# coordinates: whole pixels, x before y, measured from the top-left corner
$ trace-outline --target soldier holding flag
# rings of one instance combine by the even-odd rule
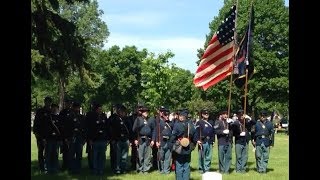
[[[218,143],[218,151],[219,165],[219,169],[220,173],[226,173],[228,174],[230,169],[232,157],[232,139],[233,135],[232,126],[232,122],[228,123],[227,119],[228,119],[227,111],[221,111],[220,115],[219,120],[216,120],[215,123],[214,128],[217,135]]]
[[[244,173],[246,172],[248,157],[248,149],[249,145],[248,144],[251,139],[251,131],[252,127],[255,123],[256,122],[249,117],[250,116],[245,115],[243,110],[241,108],[237,113],[237,119],[234,123],[233,130],[235,138],[235,142],[236,160],[236,172],[240,173]]]

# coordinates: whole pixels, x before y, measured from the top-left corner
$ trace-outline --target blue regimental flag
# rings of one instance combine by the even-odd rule
[[[239,47],[236,53],[236,61],[234,64],[234,69],[233,73],[235,77],[234,83],[238,88],[242,88],[244,86],[245,82],[246,69],[248,69],[248,78],[249,80],[252,76],[254,72],[254,67],[252,57],[252,33],[254,22],[254,12],[253,5],[251,6],[250,15],[250,19],[247,28],[246,32],[240,43]]]

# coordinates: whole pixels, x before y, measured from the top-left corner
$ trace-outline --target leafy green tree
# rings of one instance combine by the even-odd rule
[[[200,97],[199,99],[195,99],[188,102],[189,106],[188,107],[191,112],[194,118],[195,117],[199,117],[200,115],[200,111],[205,108],[209,110],[211,113],[209,114],[214,114],[218,113],[219,110],[215,104],[215,102],[201,99]],[[215,117],[211,117],[209,118],[213,118]]]
[[[142,77],[141,82],[143,89],[140,95],[140,99],[152,109],[155,109],[160,106],[165,104],[168,100],[167,94],[168,88],[170,85],[170,72],[168,63],[168,59],[174,57],[174,55],[171,51],[165,52],[167,53],[159,54],[156,58],[154,53],[150,53],[142,62]]]
[[[101,16],[103,12],[97,10],[98,6],[97,1],[79,0],[72,1],[70,0],[32,0],[31,4],[32,8],[31,15],[31,22],[32,43],[31,48],[39,52],[43,57],[41,61],[32,59],[34,65],[32,68],[32,72],[42,78],[51,79],[52,81],[57,77],[59,93],[59,103],[61,108],[64,99],[65,91],[69,76],[75,71],[78,71],[81,79],[87,80],[87,82],[92,83],[89,71],[90,70],[90,66],[87,60],[90,56],[89,54],[96,48],[102,47],[104,39],[108,36],[108,29],[104,22],[101,21],[99,16]]]
[[[249,103],[252,108],[257,110],[266,109],[271,111],[276,108],[280,111],[287,111],[288,107],[288,96],[289,92],[288,73],[289,36],[288,32],[289,22],[289,9],[285,5],[284,0],[276,0],[272,1],[264,0],[259,1],[254,1],[255,23],[253,34],[253,48],[252,57],[255,69],[255,73],[248,83],[248,97]],[[210,88],[205,92],[201,92],[201,96],[206,99],[216,102],[219,108],[227,108],[229,91],[229,82],[230,78],[229,77]],[[237,42],[243,35],[248,22],[251,0],[239,1],[237,24],[236,30],[238,35]],[[206,39],[204,47],[207,47],[208,43],[220,24],[226,13],[232,5],[233,1],[225,0],[225,5],[220,11],[218,16],[209,25],[210,31]],[[235,109],[242,108],[244,89],[238,89],[233,86],[232,93],[232,108]],[[204,49],[198,49],[198,57],[202,56]]]
[[[137,101],[138,94],[142,91],[141,83],[141,64],[143,60],[147,55],[147,51],[148,50],[144,49],[140,51],[134,46],[126,46],[122,49],[118,46],[114,46],[100,53],[99,58],[93,63],[93,67],[95,72],[99,72],[102,76],[103,82],[97,89],[97,91],[93,98],[98,99],[104,104],[108,104],[123,103],[129,106],[133,106]]]
[[[31,86],[31,110],[34,111],[38,108],[42,107],[44,104],[44,98],[47,96],[49,96],[53,98],[53,102],[56,103],[58,102],[58,97],[52,96],[52,94],[57,94],[57,88],[54,86],[52,86],[52,81],[41,78],[39,78],[35,77],[36,85]]]
[[[167,89],[166,94],[167,100],[166,98],[165,104],[171,108],[169,109],[176,110],[182,108],[188,107],[188,101],[190,101],[193,94],[193,90],[196,88],[193,88],[193,74],[188,70],[187,70],[177,67],[173,64],[170,68],[169,71],[169,80],[168,91]]]

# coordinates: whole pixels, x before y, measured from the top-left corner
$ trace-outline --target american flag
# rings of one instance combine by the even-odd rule
[[[236,6],[234,5],[228,13],[225,19],[219,27],[217,32],[213,36],[206,49],[202,57],[193,81],[196,87],[201,87],[205,90],[221,81],[231,74],[234,54],[234,34],[235,26]]]

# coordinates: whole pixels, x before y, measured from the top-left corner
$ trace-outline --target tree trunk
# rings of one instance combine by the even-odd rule
[[[65,90],[65,78],[61,76],[59,76],[59,111],[60,111],[64,108],[64,104]]]

